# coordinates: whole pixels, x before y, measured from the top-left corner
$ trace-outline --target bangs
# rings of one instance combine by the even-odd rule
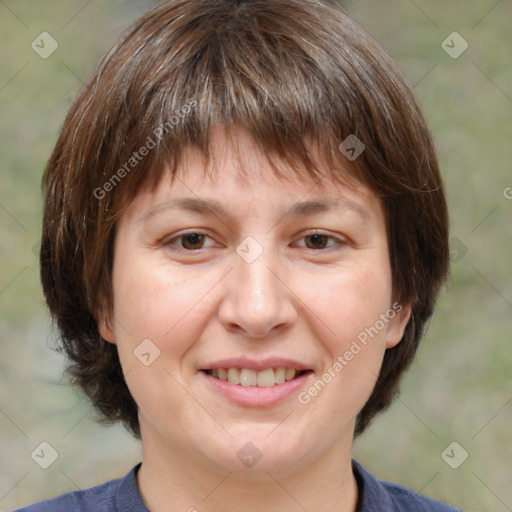
[[[108,208],[113,207],[119,215],[127,203],[141,188],[154,185],[169,171],[172,179],[178,168],[183,151],[188,148],[198,149],[204,157],[206,172],[211,173],[214,166],[210,144],[212,129],[220,123],[232,137],[241,128],[246,129],[280,178],[318,181],[328,175],[345,183],[360,182],[372,186],[362,166],[348,160],[337,147],[350,134],[366,140],[364,119],[371,113],[363,79],[343,58],[343,51],[326,44],[319,35],[332,40],[336,34],[327,34],[329,27],[321,27],[310,9],[303,16],[297,16],[296,7],[281,6],[282,14],[278,19],[265,1],[239,5],[230,2],[204,2],[188,21],[177,4],[160,6],[160,13],[150,12],[113,48],[100,67],[93,86],[105,91],[107,105],[115,104],[118,115],[109,120],[102,153],[117,156],[102,173],[113,186],[111,194],[105,194],[103,205]],[[347,34],[337,35],[343,50],[343,37],[350,38],[351,25],[347,24]],[[361,41],[361,50],[369,53],[368,43]]]

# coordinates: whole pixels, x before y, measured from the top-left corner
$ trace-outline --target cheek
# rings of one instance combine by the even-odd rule
[[[156,417],[164,411],[176,417],[183,417],[192,406],[189,396],[180,384],[182,375],[181,368],[182,361],[200,336],[211,313],[207,311],[213,306],[208,301],[208,291],[213,288],[220,277],[211,273],[202,274],[200,279],[189,274],[165,267],[150,264],[138,265],[136,261],[126,260],[120,263],[114,274],[114,310],[117,346],[126,382],[134,399],[145,414]]]
[[[391,278],[389,272],[377,272],[371,269],[363,272],[341,272],[337,275],[333,275],[321,280],[302,280],[300,295],[305,305],[305,311],[309,310],[309,315],[315,314],[319,320],[318,324],[324,327],[323,331],[331,334],[325,338],[330,347],[338,352],[365,330],[373,326],[388,309],[391,302]],[[378,323],[380,336],[373,336],[378,339],[385,338],[386,330]]]
[[[323,371],[300,398],[300,403],[311,405],[319,421],[339,423],[350,414],[353,418],[363,406],[373,389],[379,372],[386,346],[387,323],[380,320],[390,306],[391,296],[391,273],[372,270],[386,267],[373,265],[365,272],[351,272],[341,273],[336,277],[316,282],[315,292],[310,294],[304,301],[312,309],[306,314],[311,319],[318,317],[317,322],[309,321],[309,325],[316,325],[314,335],[322,343],[323,355],[321,363]],[[306,297],[306,289],[314,289],[306,286],[302,288],[303,297]]]
[[[117,332],[120,343],[120,351],[132,350],[143,340],[148,338],[154,342],[161,351],[171,352],[177,356],[185,352],[202,330],[207,319],[206,310],[208,306],[207,296],[209,291],[213,289],[219,277],[208,272],[201,275],[201,279],[197,279],[197,273],[160,266],[155,266],[146,261],[144,265],[137,265],[137,261],[126,260],[126,263],[122,262],[114,272],[114,312],[115,320],[119,325]]]

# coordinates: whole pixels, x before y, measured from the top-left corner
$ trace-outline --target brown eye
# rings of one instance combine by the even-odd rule
[[[201,249],[203,246],[205,238],[205,235],[197,233],[188,233],[179,237],[180,242],[181,240],[181,246],[185,249],[192,250],[197,249]]]
[[[199,252],[202,249],[218,247],[215,243],[215,240],[205,232],[197,231],[189,231],[181,234],[177,233],[174,237],[163,240],[162,244],[166,249],[183,253]]]
[[[325,248],[330,237],[326,235],[318,234],[312,234],[314,235],[309,235],[305,237],[306,243],[306,247],[313,249],[321,249]]]

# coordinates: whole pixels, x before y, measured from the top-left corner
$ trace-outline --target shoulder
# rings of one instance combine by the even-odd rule
[[[105,483],[95,487],[75,491],[64,494],[55,498],[17,509],[14,512],[102,512],[147,512],[147,508],[144,505],[137,489],[136,480],[136,474],[140,464],[132,469],[125,477],[109,481]]]
[[[353,460],[353,469],[357,480],[361,495],[358,512],[408,512],[412,510],[416,512],[463,512],[462,510],[422,495],[404,487],[388,482],[384,482],[379,480],[368,472],[357,462]]]

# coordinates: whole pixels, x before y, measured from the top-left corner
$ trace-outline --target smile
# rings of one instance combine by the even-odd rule
[[[285,382],[293,380],[307,372],[290,368],[281,367],[275,368],[269,368],[259,371],[247,368],[237,368],[231,367],[229,368],[220,368],[204,371],[212,377],[236,385],[248,387],[271,387],[282,384]]]

